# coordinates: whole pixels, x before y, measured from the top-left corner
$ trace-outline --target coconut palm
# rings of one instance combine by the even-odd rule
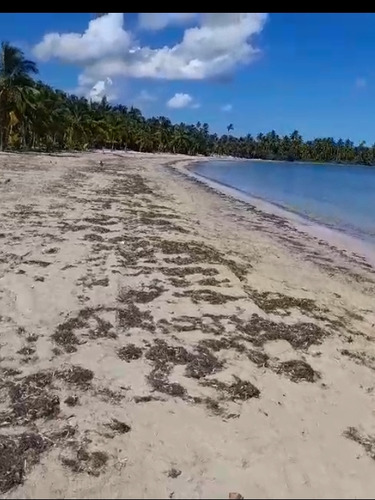
[[[25,58],[23,51],[11,45],[7,42],[2,42],[0,54],[0,149],[2,150],[7,146],[9,138],[15,126],[21,123],[26,116],[26,111],[28,106],[32,106],[32,100],[35,96],[37,91],[34,85],[34,81],[31,75],[39,73],[37,68],[36,63]]]
[[[241,137],[235,137],[229,133],[235,129],[231,122],[226,128],[228,132],[220,137],[214,133],[210,133],[208,124],[198,121],[195,125],[173,124],[167,117],[146,118],[138,108],[121,104],[112,105],[105,97],[99,102],[91,102],[84,98],[55,89],[40,81],[34,81],[33,77],[37,74],[37,68],[34,62],[27,60],[22,51],[6,42],[2,42],[0,50],[0,148],[15,150],[26,149],[49,150],[78,149],[110,147],[114,149],[129,149],[151,152],[165,152],[208,155],[217,154],[254,158],[315,161],[323,162],[327,161],[369,164],[375,165],[375,144],[369,147],[363,141],[357,146],[348,140],[335,140],[331,137],[304,141],[298,130],[289,135],[280,136],[274,131]],[[94,14],[100,16],[105,14]]]

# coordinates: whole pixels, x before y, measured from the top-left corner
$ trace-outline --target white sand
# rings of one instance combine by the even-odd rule
[[[248,210],[243,202],[220,195],[185,176],[184,169],[190,158],[165,155],[104,153],[56,156],[0,154],[1,253],[0,258],[0,318],[2,382],[0,386],[0,440],[33,431],[49,444],[36,464],[27,453],[23,465],[24,481],[9,490],[4,484],[8,468],[0,461],[0,482],[3,498],[228,498],[229,491],[238,491],[246,498],[373,498],[375,489],[375,462],[371,457],[371,436],[375,436],[374,270],[361,259],[323,244],[279,218]],[[179,383],[187,391],[179,398],[154,390],[147,377],[156,366],[149,351],[157,338],[197,356],[196,346],[204,339],[224,339],[243,345],[242,353],[233,346],[210,353],[225,364],[220,370],[199,379],[188,377],[186,362],[172,364],[166,383]],[[60,397],[53,418],[35,418],[29,411],[15,410],[9,397],[14,384],[25,384],[25,377],[43,371],[52,372],[52,382],[44,388],[46,395]],[[228,395],[201,382],[214,379],[230,384],[235,376],[252,383],[260,392],[259,397],[232,401]],[[283,331],[295,336],[260,343],[262,332],[242,331],[254,312],[264,319],[287,325]],[[155,283],[162,293],[149,302],[132,305],[149,314],[129,328],[129,302],[123,301],[128,292],[155,289]],[[76,352],[67,352],[52,337],[58,327],[88,308],[92,309],[71,332],[77,337]],[[320,326],[324,332],[323,342],[304,348],[298,344],[299,331],[287,328],[302,321]],[[289,360],[304,360],[316,373],[314,381],[293,381],[278,370]],[[75,364],[93,371],[93,380],[83,389],[61,380],[61,371]],[[314,301],[300,307],[275,309],[265,292]],[[142,358],[127,362],[119,358],[118,349],[130,343],[142,348]],[[98,468],[78,450],[106,452],[107,462]],[[185,274],[186,284],[167,273],[169,268],[199,267],[196,274]],[[199,242],[196,252],[186,242],[185,253],[172,254],[166,241]],[[131,431],[121,434],[107,428],[113,417],[131,426]],[[219,304],[208,303],[219,296],[190,296],[205,289],[232,298]],[[75,429],[74,437],[51,438],[52,434],[68,424]],[[343,432],[354,426],[367,447],[344,436]],[[260,367],[248,358],[253,350],[269,359]],[[79,403],[71,408],[64,401],[68,395],[78,395]],[[73,472],[64,458],[74,459],[81,470]],[[215,414],[205,398],[220,405],[220,414]],[[155,400],[137,403],[137,397],[151,395]],[[27,345],[36,351],[24,354],[16,352]],[[343,349],[358,355],[358,361],[341,353]],[[181,472],[175,479],[167,474],[173,467]],[[4,369],[19,369],[22,373],[10,375]],[[214,285],[201,282],[209,278],[220,281]],[[199,318],[195,329],[191,321],[184,316]],[[29,393],[26,408],[37,392]],[[270,322],[264,331],[269,335],[273,328]],[[106,333],[103,320],[111,323]],[[211,269],[215,276],[202,275]],[[26,339],[34,333],[38,340]]]

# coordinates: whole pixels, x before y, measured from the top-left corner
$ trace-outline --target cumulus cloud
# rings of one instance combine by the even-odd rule
[[[228,112],[232,111],[233,107],[231,104],[225,104],[227,105],[223,105],[221,108],[222,111],[224,112]]]
[[[161,29],[171,23],[194,22],[194,26],[183,30],[181,40],[174,45],[157,48],[142,45],[124,25],[124,15],[119,13],[108,13],[89,22],[86,30],[82,33],[48,33],[34,48],[34,56],[43,61],[54,59],[78,65],[82,68],[79,85],[92,86],[108,77],[112,79],[119,77],[148,78],[174,80],[200,80],[232,74],[238,66],[253,62],[260,51],[253,46],[253,37],[261,32],[267,19],[267,14],[257,13],[242,13],[178,14],[165,14],[140,17],[141,25]]]
[[[199,15],[195,13],[139,13],[138,18],[138,23],[141,29],[156,30],[160,30],[165,28],[169,25],[176,25],[188,23],[196,18]]]
[[[131,34],[123,29],[123,14],[114,13],[116,14],[109,13],[90,21],[87,28],[84,33],[66,33],[62,34],[56,33],[50,33],[45,35],[40,43],[34,47],[34,55],[41,60],[47,61],[52,58],[56,58],[69,63],[75,63],[88,65],[106,58],[121,57],[124,52],[130,49],[131,39]]]
[[[186,93],[176,93],[173,97],[168,100],[166,104],[169,108],[178,109],[189,107],[189,106],[193,106],[193,100],[192,96]]]
[[[93,85],[92,80],[87,79],[81,74],[78,79],[78,84],[76,88],[70,90],[70,92],[74,94],[79,96],[83,96],[90,100],[94,102],[100,102],[104,96],[108,101],[112,101],[118,97],[118,90],[114,84],[113,80],[109,77],[96,81]]]
[[[109,77],[104,80],[99,81],[89,90],[85,93],[87,98],[94,102],[100,102],[105,95],[109,101],[115,97],[110,92],[110,88],[113,84],[112,80]]]

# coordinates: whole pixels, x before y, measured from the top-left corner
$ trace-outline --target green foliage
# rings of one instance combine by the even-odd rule
[[[227,126],[228,135],[209,134],[209,124],[199,122],[195,125],[179,124],[172,124],[168,118],[162,116],[146,119],[139,109],[122,105],[110,105],[105,98],[99,104],[53,88],[40,81],[35,81],[33,77],[38,71],[35,63],[26,59],[22,51],[6,42],[1,44],[0,65],[0,149],[49,151],[62,150],[83,150],[99,148],[126,149],[147,152],[166,152],[196,155],[231,155],[236,157],[268,159],[272,160],[356,163],[370,165],[375,164],[375,146],[366,147],[364,141],[356,147],[352,142],[327,138],[304,141],[297,131],[285,136],[278,136],[275,131],[255,136],[235,137],[229,133],[234,130],[233,123]]]

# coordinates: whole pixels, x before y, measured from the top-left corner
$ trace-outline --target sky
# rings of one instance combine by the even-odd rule
[[[356,143],[364,140],[370,145],[375,142],[375,14],[368,14],[218,13],[213,14],[181,13],[128,14],[110,13],[97,18],[89,13],[60,14],[56,13],[1,13],[0,18],[1,38],[21,48],[27,57],[38,62],[41,79],[52,86],[98,101],[104,94],[111,102],[138,106],[146,116],[167,116],[174,122],[209,123],[211,132],[225,133],[227,124],[234,123],[234,135],[265,133],[273,129],[280,134],[289,134],[296,129],[307,139],[318,137],[350,138]]]

